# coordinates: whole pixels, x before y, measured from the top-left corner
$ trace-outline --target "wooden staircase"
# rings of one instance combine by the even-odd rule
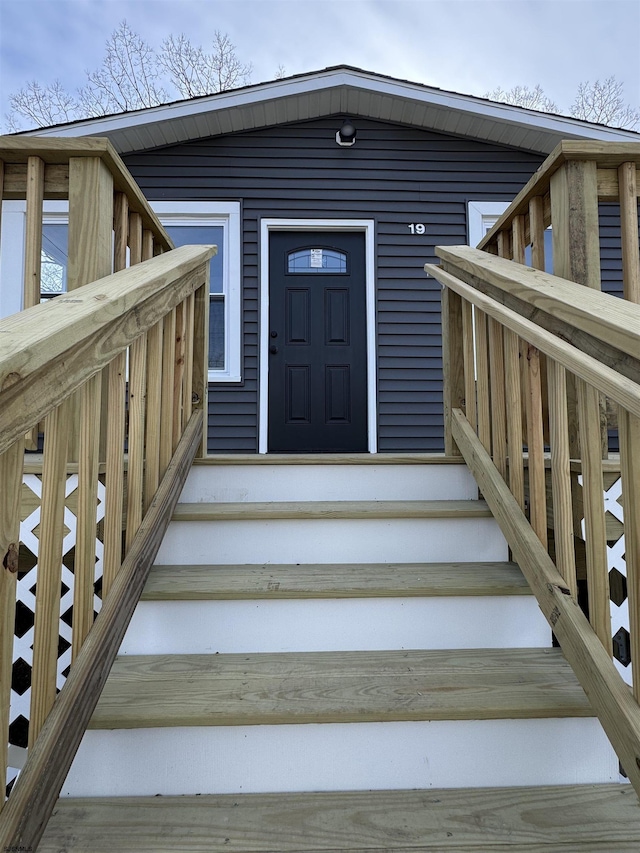
[[[640,812],[632,787],[618,783],[618,762],[541,614],[466,468],[436,457],[362,457],[228,457],[194,467],[144,593],[38,850],[47,852],[166,851],[298,851],[540,851],[628,851],[640,849]]]

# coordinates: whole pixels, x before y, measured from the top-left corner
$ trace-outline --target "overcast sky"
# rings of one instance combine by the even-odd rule
[[[84,72],[100,65],[106,39],[123,19],[152,46],[158,46],[167,35],[185,33],[193,42],[206,48],[209,35],[216,29],[229,35],[241,60],[253,63],[252,83],[272,79],[281,64],[290,75],[343,64],[481,97],[498,86],[508,89],[517,84],[540,85],[561,109],[568,110],[580,81],[615,76],[624,83],[625,101],[640,107],[640,0],[0,0],[0,120],[8,110],[8,96],[32,78],[45,85],[57,79],[69,90],[85,83]]]

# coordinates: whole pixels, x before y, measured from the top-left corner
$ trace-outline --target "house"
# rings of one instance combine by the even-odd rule
[[[176,243],[216,242],[220,251],[212,267],[209,412],[209,451],[213,453],[318,452],[437,452],[443,449],[440,285],[423,275],[424,262],[435,262],[435,245],[475,244],[561,140],[638,141],[636,134],[445,91],[344,66],[153,108],[34,131],[34,137],[104,136],[111,141]],[[620,268],[614,257],[602,272],[604,290],[621,290]],[[616,213],[603,210],[602,239],[605,245],[618,228]],[[340,138],[344,123],[354,126],[354,138]],[[324,345],[308,345],[309,334],[314,340],[327,333]],[[321,277],[324,289],[308,286]],[[7,299],[0,291],[0,315]],[[51,229],[57,220],[53,203]]]
[[[638,235],[639,135],[461,96],[343,66],[190,101],[0,139],[2,201],[0,331],[0,731],[11,744],[0,760],[12,790],[0,813],[0,840],[5,847],[95,853],[132,850],[452,850],[637,850],[640,843],[640,679],[633,668],[640,655],[640,536],[640,269]],[[618,412],[620,455],[603,461],[602,396]],[[23,452],[44,432],[43,454]]]

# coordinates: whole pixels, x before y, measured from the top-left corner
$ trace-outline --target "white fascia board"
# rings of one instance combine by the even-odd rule
[[[262,104],[270,101],[343,87],[362,90],[396,99],[417,102],[432,108],[463,113],[482,119],[553,133],[560,138],[573,137],[605,141],[638,141],[639,135],[633,132],[586,123],[576,119],[525,109],[409,82],[383,78],[371,73],[345,69],[335,69],[299,78],[272,81],[241,89],[132,112],[77,122],[67,126],[30,131],[24,135],[43,136],[68,136],[109,134],[119,130],[186,119],[203,114]]]
[[[334,87],[344,84],[343,77],[348,76],[341,72],[327,78],[275,81],[240,90],[217,93],[210,96],[147,108],[142,110],[76,122],[66,127],[49,128],[30,131],[24,135],[45,136],[99,135],[131,127],[186,118],[208,112],[213,112],[252,105]]]

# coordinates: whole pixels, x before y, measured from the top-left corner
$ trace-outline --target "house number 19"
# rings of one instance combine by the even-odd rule
[[[424,235],[426,232],[426,226],[421,223],[415,224],[417,223],[412,223],[408,225],[411,234]]]

